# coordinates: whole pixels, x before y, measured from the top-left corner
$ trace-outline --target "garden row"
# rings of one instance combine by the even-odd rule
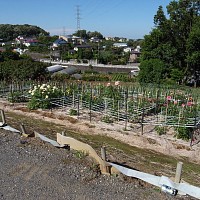
[[[191,131],[200,127],[200,106],[198,92],[187,89],[173,88],[150,86],[121,85],[119,81],[103,84],[94,84],[77,81],[78,82],[64,82],[60,83],[56,82],[50,84],[46,83],[40,84],[25,83],[21,84],[13,84],[6,87],[4,86],[0,88],[0,95],[8,98],[9,101],[14,102],[27,101],[28,109],[36,109],[40,108],[45,109],[53,109],[57,107],[67,107],[72,108],[70,114],[79,115],[81,109],[89,109],[90,116],[92,111],[99,112],[103,115],[103,121],[111,123],[112,122],[122,120],[126,122],[132,122],[144,124],[151,124],[159,127],[159,130],[165,129],[166,126],[172,126],[182,133],[178,136],[185,139],[189,139]]]

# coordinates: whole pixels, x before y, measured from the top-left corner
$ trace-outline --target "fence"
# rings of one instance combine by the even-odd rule
[[[192,90],[186,90],[163,87],[154,87],[134,86],[132,85],[128,86],[97,84],[78,82],[72,82],[60,83],[54,82],[53,84],[61,88],[63,95],[58,98],[38,99],[41,104],[45,104],[47,100],[51,106],[52,111],[56,108],[65,108],[69,110],[71,109],[75,109],[78,117],[85,112],[85,113],[89,113],[89,118],[90,122],[93,120],[92,113],[102,114],[101,115],[105,122],[107,117],[112,122],[124,121],[125,131],[129,122],[139,123],[142,128],[141,134],[143,134],[144,126],[148,125],[166,127],[164,126],[176,127],[191,128],[195,132],[200,129],[200,102],[199,94],[191,91]],[[0,97],[4,97],[13,102],[28,101],[32,97],[28,92],[29,88],[30,90],[31,82],[13,83],[7,86],[4,82],[0,84]]]

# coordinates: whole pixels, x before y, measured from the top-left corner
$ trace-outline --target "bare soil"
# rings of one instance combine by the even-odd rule
[[[26,105],[20,104],[10,104],[4,101],[4,102],[0,101],[0,108],[6,111],[10,111],[14,112],[18,114],[22,114],[32,118],[46,121],[65,126],[69,130],[81,133],[82,134],[87,134],[107,136],[123,142],[132,146],[133,146],[158,152],[163,154],[172,156],[178,159],[183,157],[188,159],[188,161],[194,162],[200,164],[200,144],[190,147],[190,141],[184,141],[175,137],[174,138],[175,133],[172,126],[167,133],[167,134],[159,136],[152,125],[145,125],[143,135],[141,133],[141,124],[127,123],[126,130],[125,129],[125,122],[106,123],[101,121],[101,114],[93,112],[92,114],[91,123],[89,117],[89,111],[82,110],[79,117],[73,116],[69,116],[69,109],[65,108],[61,109],[45,110],[38,109],[40,110],[31,111],[27,109]]]

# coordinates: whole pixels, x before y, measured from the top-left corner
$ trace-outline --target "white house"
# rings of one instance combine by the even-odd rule
[[[113,46],[116,47],[120,48],[121,47],[127,47],[128,46],[127,43],[114,43]]]
[[[122,50],[126,53],[131,52],[133,48],[129,47],[126,47]]]

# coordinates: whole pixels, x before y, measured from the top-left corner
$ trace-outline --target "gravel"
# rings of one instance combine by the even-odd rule
[[[65,200],[106,200],[110,199],[119,200],[131,199],[144,200],[151,200],[191,199],[195,199],[188,197],[174,197],[162,192],[158,189],[139,180],[126,177],[122,175],[118,176],[113,176],[101,175],[98,168],[91,158],[87,157],[78,158],[76,152],[65,149],[58,149],[36,138],[23,138],[18,134],[0,129],[0,200],[25,200],[23,199],[31,200]]]

